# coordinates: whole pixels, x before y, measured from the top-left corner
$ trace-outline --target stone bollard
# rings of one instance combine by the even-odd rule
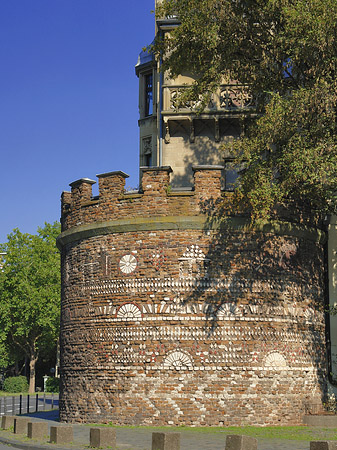
[[[4,415],[6,416],[2,416],[1,421],[1,427],[3,430],[7,430],[11,427],[13,427],[14,430],[14,422],[15,416],[10,416]]]
[[[73,430],[72,426],[51,426],[50,431],[50,441],[51,443],[60,444],[68,444],[72,442],[73,440]]]
[[[1,428],[4,429],[9,429],[10,427],[14,427],[14,422],[15,416],[3,415],[5,416],[2,416],[1,424]]]
[[[90,447],[96,447],[94,448],[103,447],[110,447],[114,449],[116,446],[116,433],[115,429],[108,427],[104,427],[99,428],[95,427],[96,428],[90,428]]]
[[[46,440],[48,435],[48,423],[44,422],[29,422],[28,424],[27,437],[31,439],[42,440]]]
[[[310,450],[337,450],[337,441],[311,441],[310,444]]]
[[[152,450],[180,450],[180,433],[171,433],[153,432],[152,435]]]
[[[256,439],[252,437],[241,435],[228,435],[226,438],[226,443],[225,450],[257,450],[257,439]]]
[[[14,422],[14,433],[17,434],[23,434],[27,435],[28,423],[31,420],[27,417],[15,417]]]

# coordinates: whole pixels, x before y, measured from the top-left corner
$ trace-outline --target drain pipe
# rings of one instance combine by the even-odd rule
[[[162,118],[163,100],[163,73],[161,69],[162,65],[162,56],[159,60],[158,66],[159,78],[159,112],[158,116],[159,124],[159,160],[157,165],[160,167],[163,165],[163,122]],[[163,39],[163,33],[159,26],[158,32],[160,40],[162,37]]]
[[[160,98],[159,105],[159,166],[161,167],[163,164],[163,122],[162,117],[163,97],[163,92],[162,88],[163,84],[163,74],[164,73],[160,72],[159,89],[160,90],[159,94]],[[161,67],[161,63],[160,61],[160,65]]]
[[[333,387],[337,387],[337,380],[333,378],[332,366],[331,341],[331,327],[330,314],[331,316],[330,307],[330,282],[329,275],[330,277],[329,268],[333,261],[329,261],[329,243],[329,229],[333,224],[330,216],[326,222],[325,230],[327,238],[324,244],[324,263],[325,275],[324,279],[325,293],[325,321],[326,339],[326,343],[328,366],[328,381]]]

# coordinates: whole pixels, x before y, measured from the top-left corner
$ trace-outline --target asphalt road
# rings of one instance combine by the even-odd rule
[[[43,394],[38,394],[38,404],[36,405],[36,394],[29,396],[29,412],[31,413],[36,411],[36,407],[37,405],[38,411],[54,409],[58,409],[58,394],[45,394],[45,398]],[[20,396],[8,396],[6,397],[0,397],[0,416],[6,414],[14,415],[20,413]],[[22,415],[28,413],[28,399],[27,395],[22,395],[21,411]]]

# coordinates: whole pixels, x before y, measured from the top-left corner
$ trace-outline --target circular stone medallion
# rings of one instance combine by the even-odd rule
[[[122,257],[119,262],[119,267],[122,272],[126,274],[130,274],[131,273],[136,269],[137,265],[137,261],[136,257],[130,254],[127,254]]]

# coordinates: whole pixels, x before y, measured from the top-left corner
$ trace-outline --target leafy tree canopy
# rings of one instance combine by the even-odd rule
[[[268,219],[283,205],[296,207],[296,211],[309,210],[321,218],[323,214],[336,212],[337,175],[336,106],[337,32],[337,2],[333,0],[164,0],[157,10],[157,17],[178,16],[181,25],[162,38],[160,34],[152,50],[163,60],[162,68],[173,78],[179,74],[188,72],[196,75],[196,81],[186,94],[191,99],[198,99],[202,94],[206,104],[208,95],[222,82],[237,80],[249,87],[255,99],[258,119],[246,118],[245,136],[229,145],[238,165],[245,161],[245,167],[231,202],[236,209],[249,211],[254,223]]]
[[[6,337],[7,353],[3,354],[8,357],[10,352],[14,358],[24,355],[30,360],[30,391],[34,391],[35,377],[35,365],[42,350],[47,351],[55,347],[59,330],[60,298],[60,258],[55,242],[57,236],[60,232],[60,226],[56,222],[52,224],[45,224],[44,228],[39,228],[37,235],[23,234],[16,228],[8,237],[8,242],[1,246],[1,251],[6,253],[0,277],[0,293],[1,297],[0,310],[0,327]]]

